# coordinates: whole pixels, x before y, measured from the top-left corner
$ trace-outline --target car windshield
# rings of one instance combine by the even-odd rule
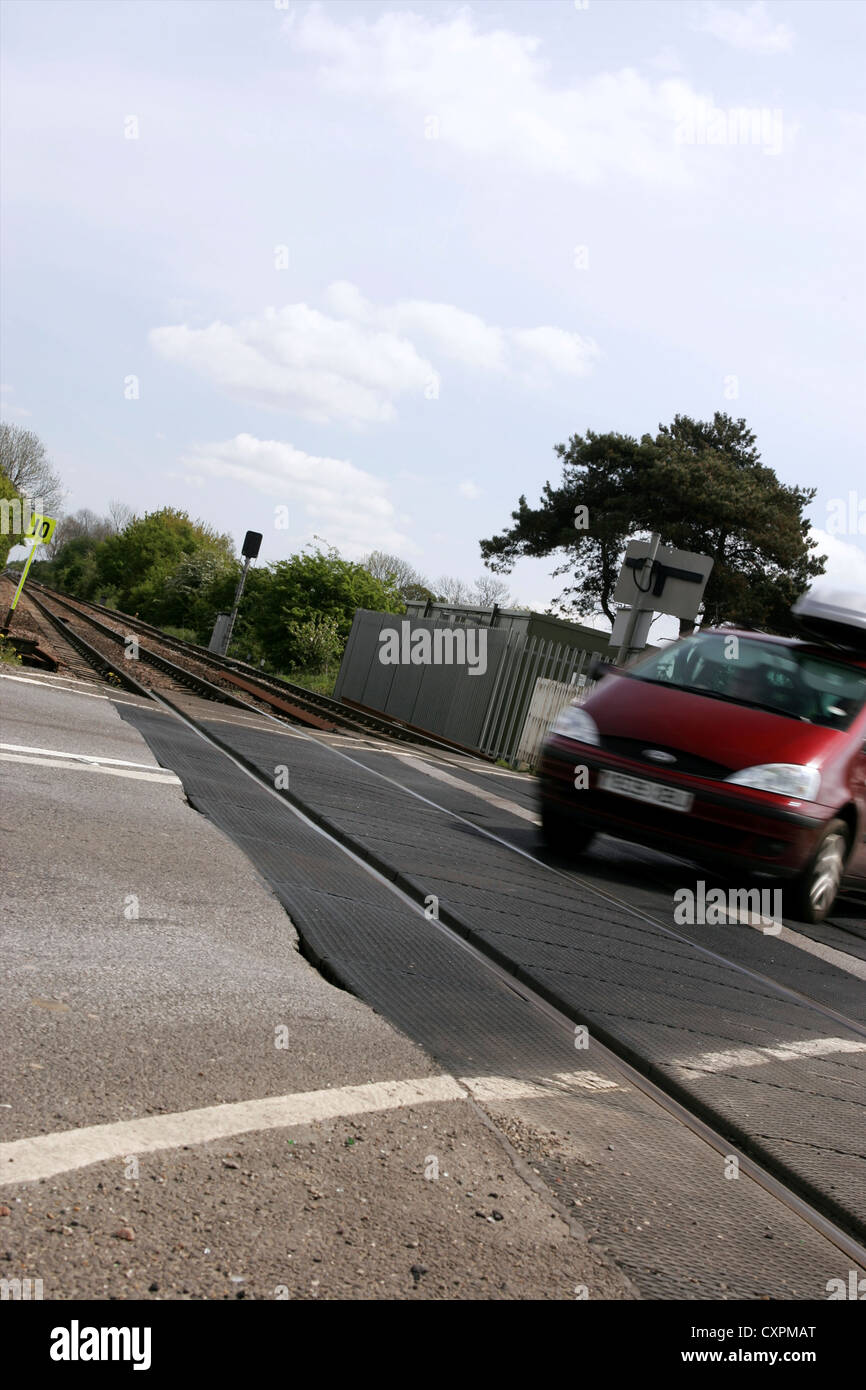
[[[866,702],[866,670],[794,648],[718,632],[684,639],[630,667],[627,673],[632,678],[682,689],[843,731],[848,729]]]

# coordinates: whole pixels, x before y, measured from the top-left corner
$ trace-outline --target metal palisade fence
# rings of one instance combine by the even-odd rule
[[[510,637],[497,670],[479,745],[481,751],[513,765],[535,766],[545,739],[557,716],[565,705],[574,700],[582,702],[593,687],[586,673],[592,654],[572,646],[516,633]]]
[[[583,700],[591,688],[587,673],[592,654],[574,642],[560,642],[516,628],[479,627],[419,618],[410,621],[385,613],[362,610],[357,611],[335,687],[335,696],[351,705],[380,712],[406,725],[512,764],[534,767],[548,730],[563,706],[571,699]],[[473,671],[466,662],[435,658],[417,660],[403,652],[396,661],[383,661],[384,644],[390,635],[399,635],[402,627],[411,628],[413,639],[427,631],[433,644],[440,634],[455,634],[459,627],[483,648],[483,658]]]

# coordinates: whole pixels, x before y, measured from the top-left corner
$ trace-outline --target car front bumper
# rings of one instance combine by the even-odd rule
[[[806,868],[824,828],[835,814],[832,808],[804,802],[786,803],[786,799],[697,777],[668,772],[554,735],[545,747],[539,769],[541,796],[547,806],[580,826],[672,853],[725,867],[738,866],[750,872],[762,872],[792,878]],[[599,787],[599,773],[604,769],[663,786],[689,792],[695,797],[690,810],[682,812],[649,802],[641,802]],[[586,786],[575,788],[576,768],[586,768]]]

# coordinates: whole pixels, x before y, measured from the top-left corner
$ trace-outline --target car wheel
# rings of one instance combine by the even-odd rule
[[[582,826],[571,818],[564,815],[547,801],[542,801],[541,807],[542,835],[547,848],[557,854],[564,856],[580,854],[588,847],[594,837],[594,832]]]
[[[850,830],[843,821],[836,819],[828,825],[807,868],[795,879],[786,892],[788,911],[793,917],[808,923],[819,923],[828,916],[836,900],[843,876],[850,844]]]

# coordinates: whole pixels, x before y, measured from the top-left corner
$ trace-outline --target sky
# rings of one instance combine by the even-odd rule
[[[280,560],[317,536],[353,559],[379,548],[400,554],[427,576],[482,574],[479,540],[504,530],[521,493],[535,504],[545,482],[561,476],[553,446],[589,429],[643,435],[681,413],[708,420],[717,409],[748,420],[765,463],[786,483],[818,488],[809,516],[829,569],[824,584],[866,592],[863,339],[866,121],[862,103],[866,8],[849,0],[719,3],[685,0],[484,0],[478,4],[200,0],[11,0],[3,5],[3,215],[2,416],[42,437],[66,484],[66,511],[122,500],[137,511],[178,506],[242,540],[246,528],[263,532],[262,560]],[[562,589],[551,559],[519,561],[509,582],[516,601],[545,608]]]

